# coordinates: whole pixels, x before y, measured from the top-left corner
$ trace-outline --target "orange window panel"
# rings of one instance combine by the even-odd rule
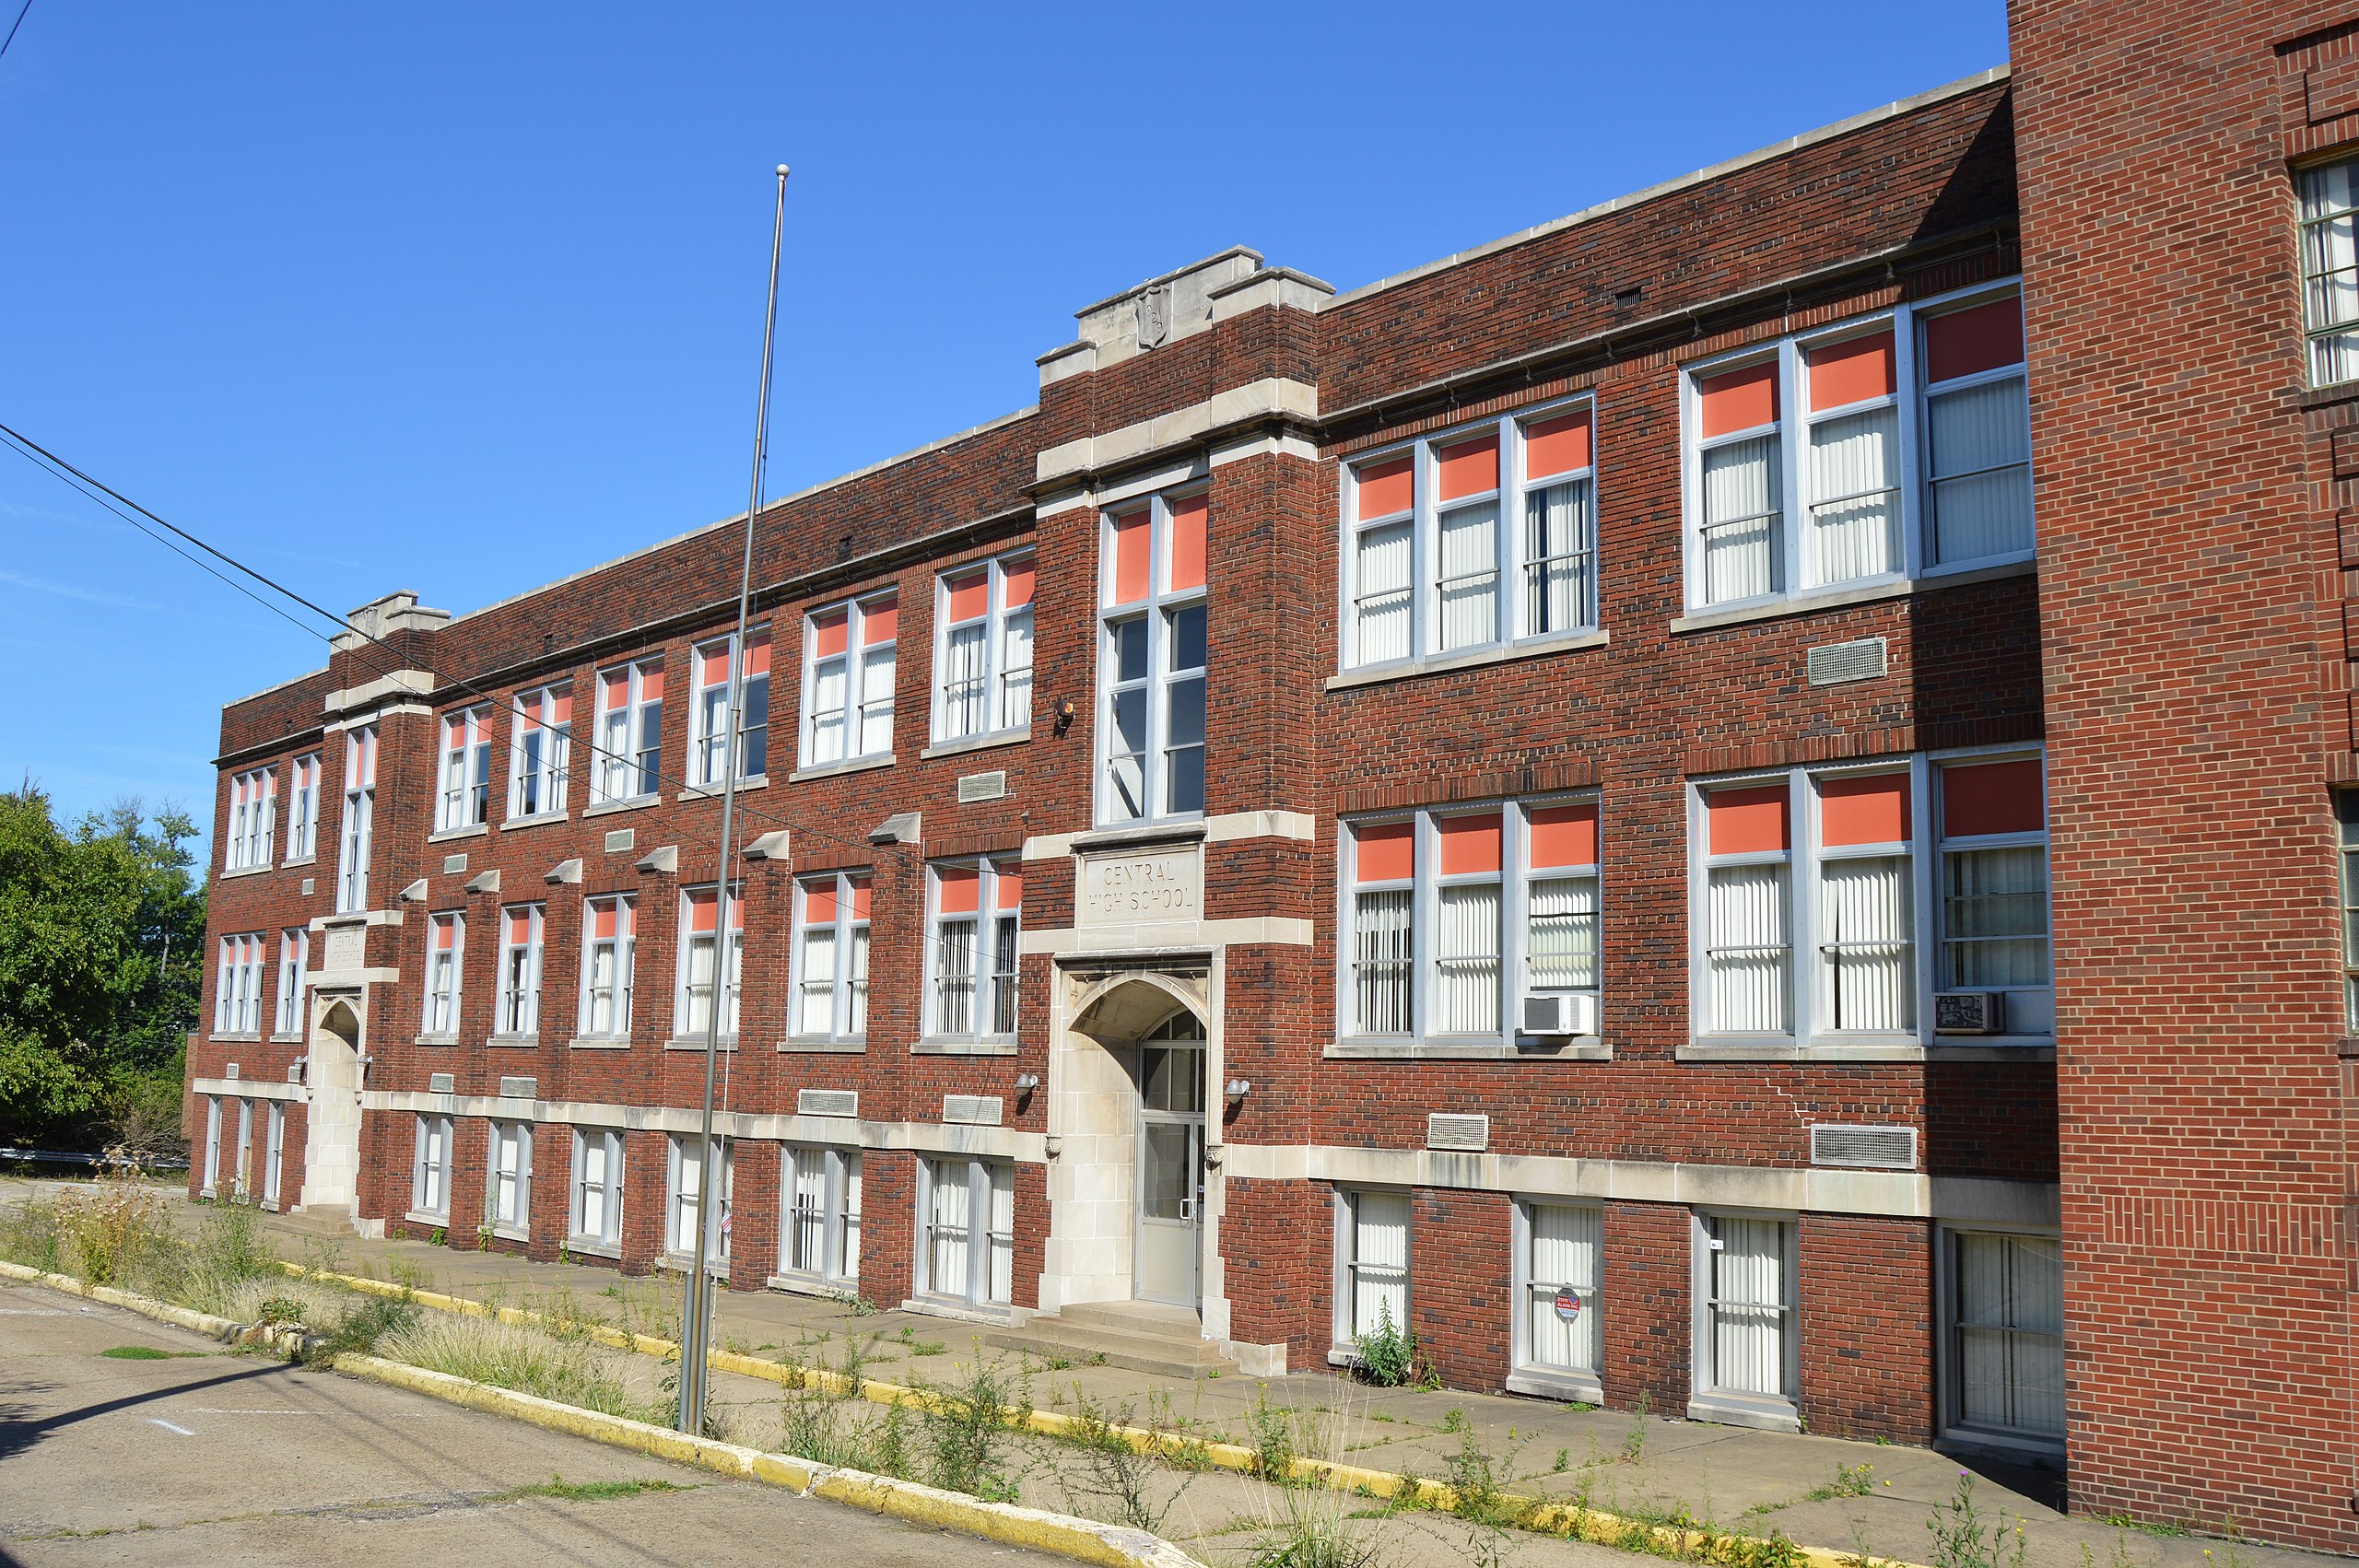
[[[1362,466],[1357,471],[1357,513],[1361,520],[1410,510],[1414,497],[1414,454],[1403,454]]]
[[[1586,409],[1573,414],[1533,423],[1525,429],[1525,462],[1527,477],[1537,479],[1588,468],[1592,462],[1591,415]]]
[[[1894,335],[1889,331],[1813,348],[1807,355],[1809,372],[1809,405],[1813,413],[1893,394],[1897,387]]]
[[[1149,590],[1151,513],[1144,508],[1114,517],[1111,526],[1114,556],[1110,604],[1127,604],[1146,599]]]
[[[1209,502],[1207,495],[1198,494],[1172,502],[1170,508],[1170,546],[1169,589],[1176,592],[1203,587],[1206,579],[1206,553]]]
[[[2020,363],[2025,353],[2020,303],[2013,297],[1925,319],[1926,380],[1938,382]]]
[[[1706,439],[1775,423],[1778,417],[1778,367],[1775,359],[1698,380],[1699,434]]]
[[[813,653],[815,657],[823,659],[843,653],[847,646],[849,616],[847,611],[836,610],[813,618]]]
[[[1708,853],[1716,856],[1787,850],[1789,844],[1790,793],[1785,784],[1711,790],[1706,797]]]
[[[1822,843],[1831,847],[1907,842],[1911,833],[1910,778],[1904,773],[1823,779],[1819,785]]]
[[[1443,875],[1494,873],[1502,869],[1501,818],[1497,812],[1442,817],[1437,820],[1439,872]]]
[[[1445,502],[1494,490],[1499,486],[1499,443],[1496,434],[1437,450],[1437,479],[1438,498]]]
[[[980,901],[980,872],[975,867],[947,867],[937,872],[937,907],[939,913],[946,916],[976,913]]]
[[[2041,766],[2036,758],[1977,765],[1954,765],[1944,768],[1942,776],[1942,817],[1944,835],[1954,837],[2041,831],[2045,825]]]
[[[1367,825],[1355,830],[1356,880],[1361,883],[1404,881],[1414,876],[1414,825],[1413,821]]]
[[[948,584],[948,620],[953,623],[965,622],[986,614],[989,600],[989,571],[977,571],[963,577],[951,579]]]
[[[1534,870],[1591,866],[1599,860],[1599,807],[1592,803],[1535,809],[1531,814],[1529,841],[1530,865]]]

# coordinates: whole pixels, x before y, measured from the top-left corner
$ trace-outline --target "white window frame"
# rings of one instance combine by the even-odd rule
[[[1939,1336],[1936,1352],[1938,1430],[1951,1443],[2017,1456],[2060,1457],[2065,1450],[2065,1433],[2025,1426],[1967,1422],[1964,1416],[1964,1361],[1958,1309],[1960,1278],[1956,1254],[1960,1239],[1968,1235],[2060,1241],[2060,1232],[2051,1228],[1977,1223],[1942,1223],[1935,1225],[1934,1279]],[[2038,1331],[2009,1328],[2006,1332],[2029,1334]],[[2059,1340],[2060,1358],[2062,1335],[2052,1336]]]
[[[857,1148],[813,1144],[783,1145],[780,1179],[781,1223],[778,1254],[780,1279],[785,1282],[855,1287],[860,1278],[862,1153]],[[816,1265],[797,1256],[810,1227],[816,1227],[818,1256]],[[802,1183],[806,1174],[815,1179],[820,1197],[815,1211],[802,1204]]]
[[[581,948],[581,967],[577,1032],[581,1037],[602,1040],[628,1040],[632,1027],[632,996],[636,938],[636,896],[629,894],[597,895],[584,900]],[[594,984],[596,957],[602,947],[613,952],[610,1028],[595,1028],[596,1003],[599,988]],[[602,940],[593,933],[600,907],[612,907],[616,917],[615,935]]]
[[[856,913],[856,893],[873,891],[873,872],[856,869],[796,878],[793,887],[793,939],[791,955],[789,1036],[796,1039],[851,1042],[863,1040],[866,1033],[872,917]],[[813,922],[808,916],[809,895],[818,883],[833,886],[836,916],[828,922]],[[826,1028],[810,1027],[809,1010],[814,993],[825,988],[828,1018]],[[816,974],[811,955],[813,935],[821,931],[829,932],[827,961]]]
[[[1020,859],[1014,854],[927,863],[924,982],[924,1038],[929,1041],[1007,1042],[1015,1040],[1020,1022],[1021,909],[1001,910],[996,907],[1000,877],[1008,871],[1020,874]],[[950,977],[945,960],[949,951],[940,906],[941,872],[956,868],[972,868],[978,872],[978,906],[974,914],[975,934],[970,952],[972,987],[968,1027],[957,1028],[945,1015]],[[1015,967],[1002,970],[1000,936],[1003,923],[1011,927],[1007,946],[1015,955]],[[1003,1017],[1009,1027],[997,1027]]]
[[[1931,842],[1920,876],[1928,884],[1921,895],[1926,922],[1922,929],[1931,933],[1929,993],[1953,989],[1946,984],[1947,952],[1951,935],[1947,926],[1947,857],[1950,853],[2013,848],[2039,848],[2046,860],[2044,936],[2048,948],[2048,981],[2041,986],[2001,986],[1966,988],[2003,991],[2008,999],[2005,1034],[1974,1038],[1969,1044],[2054,1046],[2055,885],[2044,747],[2017,745],[1970,748],[1931,754],[1936,788],[1924,805],[1931,814],[1920,818],[1920,837]],[[2012,761],[2038,762],[2042,791],[2042,829],[2034,832],[1949,837],[1944,829],[1941,792],[1953,767]],[[1919,1019],[1931,1029],[1930,999]],[[2019,1027],[2028,1016],[2045,1027]]]
[[[829,767],[894,755],[893,720],[898,669],[898,591],[892,589],[818,607],[806,614],[804,624],[801,722],[797,757],[800,768]],[[840,654],[818,655],[818,622],[839,614],[844,617],[845,649]],[[842,680],[843,706],[823,709],[819,705],[820,684],[832,667]],[[832,714],[841,725],[839,754],[830,757],[821,757],[820,725]],[[868,644],[870,619],[890,605],[893,613],[895,635]],[[882,697],[871,696],[872,673],[881,672]]]
[[[976,1311],[990,1312],[1013,1305],[1015,1276],[1015,1163],[963,1156],[922,1156],[918,1163],[914,1295]],[[945,1182],[964,1182],[968,1195],[968,1219],[963,1236],[965,1283],[957,1291],[935,1288],[933,1257],[938,1237],[933,1201],[936,1188]],[[1008,1227],[1002,1231],[993,1216],[996,1177],[1004,1173],[1010,1196]],[[993,1288],[1003,1250],[1007,1260],[1005,1293]],[[978,1237],[983,1242],[983,1268],[976,1268]]]
[[[1031,651],[1032,602],[1011,610],[1006,604],[1006,573],[1015,565],[1032,565],[1037,599],[1037,556],[1028,547],[980,561],[968,562],[938,574],[935,579],[935,625],[930,737],[937,744],[1028,735],[1031,726]],[[949,654],[953,632],[978,624],[984,628],[981,673],[982,727],[953,731]],[[953,580],[971,578],[979,569],[989,574],[985,614],[952,624],[949,617]],[[1007,657],[1010,630],[1020,621],[1027,634],[1027,657],[1020,672]],[[1020,705],[1022,718],[1010,717]]]
[[[452,1118],[447,1116],[418,1115],[417,1124],[410,1215],[416,1218],[447,1224],[450,1214],[450,1188]]]
[[[244,1096],[237,1101],[239,1108],[237,1150],[233,1176],[234,1196],[241,1202],[252,1197],[252,1164],[254,1100]]]
[[[530,1228],[534,1130],[532,1122],[511,1119],[488,1119],[485,1181],[485,1222],[496,1235],[520,1240],[528,1239]],[[509,1148],[515,1150],[512,1171],[504,1161]]]
[[[1203,718],[1208,720],[1210,525],[1206,527],[1207,580],[1187,589],[1171,589],[1174,504],[1209,494],[1206,486],[1197,486],[1104,509],[1099,522],[1098,705],[1096,774],[1097,823],[1103,826],[1198,820],[1204,815],[1208,736],[1175,745],[1171,738],[1172,704],[1179,690],[1192,681],[1198,687]],[[1134,690],[1144,694],[1144,721],[1138,776],[1142,809],[1134,813],[1122,809],[1114,778],[1114,708],[1121,696]],[[1143,511],[1148,514],[1148,585],[1144,596],[1117,605],[1117,524]],[[1205,619],[1204,663],[1176,666],[1178,641],[1171,622],[1190,611],[1202,612]],[[1128,680],[1119,678],[1119,629],[1133,621],[1144,625],[1147,640],[1143,674]],[[1176,775],[1175,755],[1189,748],[1198,753],[1196,805],[1172,808],[1167,801]]]
[[[1514,1204],[1513,1260],[1514,1283],[1510,1390],[1602,1403],[1602,1376],[1605,1342],[1602,1318],[1606,1256],[1603,1205],[1596,1201],[1549,1196],[1519,1198]],[[1534,1276],[1535,1211],[1542,1209],[1579,1211],[1596,1217],[1599,1236],[1593,1276],[1586,1281],[1543,1280]],[[1550,1301],[1567,1286],[1580,1301],[1580,1319],[1597,1351],[1590,1364],[1573,1366],[1540,1362],[1533,1346],[1531,1317],[1544,1294]]]
[[[316,751],[299,756],[291,764],[288,827],[284,865],[308,863],[315,858],[321,788],[322,754]]]
[[[721,1005],[719,1036],[722,1041],[734,1042],[741,1019],[744,944],[743,912],[744,883],[732,883],[725,897],[716,897],[715,968],[716,1003]],[[717,883],[681,888],[679,899],[673,1035],[678,1040],[702,1042],[707,1025],[692,1017],[692,949],[698,939],[692,930],[693,908],[698,895],[716,895]]]
[[[303,1030],[303,1000],[308,966],[309,931],[307,927],[284,928],[280,932],[277,982],[273,1033],[277,1037],[300,1037]]]
[[[217,976],[214,1035],[260,1037],[264,933],[259,931],[229,934],[220,938]]]
[[[424,965],[425,989],[421,1016],[421,1036],[437,1040],[456,1038],[461,1029],[466,923],[464,911],[430,911],[427,922],[427,952]],[[447,927],[453,932],[446,962],[436,942],[437,933]]]
[[[491,786],[491,705],[480,704],[441,715],[439,751],[436,832],[449,832],[488,824]]]
[[[262,1205],[275,1210],[279,1203],[282,1188],[282,1167],[284,1153],[286,1107],[282,1101],[268,1101],[264,1168],[262,1175],[261,1198]]]
[[[761,673],[743,674],[740,685],[741,708],[734,726],[723,722],[732,679],[737,677],[741,652],[734,631],[691,646],[689,662],[692,696],[688,710],[687,755],[683,774],[691,789],[719,789],[725,781],[722,762],[734,748],[750,762],[755,749],[745,739],[759,731],[762,767],[739,770],[740,781],[766,779],[769,757],[771,672],[767,664]],[[769,626],[763,624],[747,627],[745,647],[760,645],[772,659],[775,655]],[[722,674],[718,683],[707,680],[707,661],[717,654],[722,658]]]
[[[1344,519],[1339,553],[1340,592],[1338,667],[1343,670],[1414,669],[1430,661],[1472,657],[1520,645],[1586,639],[1598,632],[1602,560],[1598,465],[1599,420],[1595,396],[1584,392],[1356,453],[1339,464],[1339,515]],[[1532,497],[1559,484],[1586,486],[1588,575],[1579,625],[1538,629],[1526,586],[1530,566],[1524,514]],[[1489,503],[1496,507],[1492,560],[1495,572],[1494,638],[1446,649],[1441,645],[1441,514]],[[1410,527],[1410,626],[1406,655],[1366,661],[1358,658],[1358,554],[1362,534],[1405,524]],[[1528,479],[1525,433],[1531,426],[1583,412],[1590,415],[1590,460],[1587,467]],[[1439,453],[1488,435],[1498,439],[1499,482],[1494,490],[1438,501]],[[1407,509],[1363,519],[1359,514],[1360,470],[1408,454],[1412,459],[1412,506]]]
[[[1801,1387],[1802,1305],[1800,1288],[1800,1227],[1796,1213],[1700,1208],[1691,1211],[1692,1390],[1689,1417],[1793,1431],[1798,1430]],[[1776,1395],[1721,1387],[1716,1352],[1717,1303],[1714,1285],[1717,1225],[1728,1220],[1771,1223],[1780,1225],[1780,1319],[1781,1393]]]
[[[516,695],[510,707],[511,764],[509,792],[504,820],[511,823],[560,818],[567,815],[571,741],[571,683],[560,682]],[[559,703],[565,704],[568,716],[562,723],[554,719]],[[528,744],[528,737],[541,737],[537,743]]]
[[[2359,335],[2359,317],[2338,322],[2320,319],[2318,280],[2338,272],[2349,276],[2353,268],[2314,269],[2314,233],[2338,223],[2347,230],[2359,224],[2359,207],[2334,205],[2330,197],[2318,214],[2308,213],[2310,183],[2332,173],[2346,170],[2348,187],[2359,193],[2359,161],[2347,158],[2334,158],[2297,170],[2294,174],[2298,273],[2302,296],[2301,310],[2305,339],[2306,373],[2309,386],[2319,388],[2348,383],[2348,379],[2321,374],[2330,340]]]
[[[499,955],[495,1000],[494,1037],[523,1038],[538,1036],[545,930],[545,905],[537,903],[503,907],[499,911]],[[513,918],[521,912],[526,918],[528,941],[521,945],[513,940]]]
[[[368,907],[370,863],[373,847],[373,810],[378,737],[374,724],[347,731],[346,740],[336,906],[338,914],[363,911]]]
[[[229,827],[225,847],[225,872],[267,868],[272,862],[276,802],[276,769],[265,767],[238,773],[231,778]]]
[[[1932,386],[1923,380],[1922,324],[1927,319],[2004,298],[2021,299],[2019,277],[1971,287],[1682,366],[1680,381],[1684,603],[1689,614],[1737,612],[1856,590],[1937,578],[2036,559],[2036,517],[2032,545],[1945,563],[1933,558],[1929,397],[1989,380],[2025,378],[2024,362]],[[1806,523],[1815,504],[1810,479],[1808,430],[1819,421],[1848,416],[1885,403],[1878,398],[1813,414],[1807,408],[1808,352],[1886,330],[1894,336],[1895,395],[1889,402],[1899,410],[1895,459],[1900,488],[1899,561],[1891,571],[1824,582],[1811,580]],[[1702,536],[1702,454],[1706,450],[1769,434],[1778,435],[1778,537],[1772,563],[1778,585],[1768,592],[1715,601],[1708,599]],[[1778,418],[1774,425],[1700,438],[1700,382],[1755,364],[1775,362]]]
[[[1358,1288],[1362,1274],[1398,1272],[1402,1308],[1391,1326],[1404,1337],[1414,1330],[1416,1228],[1414,1193],[1406,1188],[1377,1187],[1340,1188],[1333,1188],[1333,1270],[1332,1289],[1332,1310],[1331,1362],[1348,1362],[1356,1358],[1358,1337],[1380,1327],[1380,1321],[1361,1326],[1358,1316]],[[1398,1267],[1364,1261],[1359,1253],[1360,1208],[1371,1197],[1400,1200],[1403,1206],[1403,1262]]]
[[[218,1169],[222,1126],[221,1100],[219,1096],[206,1096],[206,1122],[202,1175],[199,1191],[200,1197],[210,1198],[217,1196],[218,1181]]]
[[[2341,921],[2342,984],[2346,1031],[2359,1035],[2359,790],[2346,789],[2332,791],[2337,825],[2340,899]]]
[[[567,1238],[571,1246],[610,1250],[619,1247],[624,1185],[623,1179],[624,1137],[618,1129],[578,1127],[574,1132]],[[585,1230],[589,1194],[594,1190],[600,1196],[600,1227],[595,1231]],[[593,1181],[590,1153],[594,1146],[600,1153],[598,1179]]]
[[[654,799],[661,787],[661,730],[665,685],[664,661],[659,653],[601,668],[596,673],[592,804],[609,804]],[[609,681],[618,672],[624,676],[623,699],[619,707],[609,706]],[[645,689],[651,675],[656,679],[657,695],[649,697]]]
[[[1529,970],[1531,890],[1533,883],[1586,878],[1595,883],[1598,929],[1602,933],[1608,889],[1602,862],[1603,814],[1599,791],[1586,790],[1355,815],[1340,819],[1338,842],[1336,1015],[1338,1040],[1505,1047],[1533,1038],[1520,1034],[1520,1004]],[[1489,884],[1499,887],[1500,937],[1498,954],[1499,1027],[1484,1033],[1443,1033],[1436,1025],[1439,973],[1440,896],[1443,886]],[[1409,890],[1411,917],[1409,1030],[1382,1032],[1362,1027],[1357,997],[1357,894]],[[1530,868],[1532,813],[1570,805],[1599,808],[1600,860],[1585,867]],[[1440,820],[1450,816],[1486,816],[1496,811],[1500,820],[1501,870],[1442,877],[1439,871]],[[1413,821],[1414,874],[1411,880],[1360,883],[1356,881],[1358,831],[1366,826]],[[1604,999],[1605,956],[1600,941],[1597,988],[1571,988]],[[1584,1036],[1575,1043],[1594,1042],[1599,1036]]]
[[[702,1202],[706,1186],[699,1176],[697,1193],[690,1196],[685,1185],[687,1171],[699,1170],[704,1140],[697,1134],[675,1134],[668,1136],[664,1248],[666,1261],[684,1268],[692,1264],[697,1239],[689,1224],[700,1222],[708,1225],[707,1272],[726,1276],[728,1270],[730,1236],[733,1227],[734,1141],[716,1135],[711,1141],[721,1170],[719,1214],[710,1216]],[[692,1208],[698,1217],[692,1222],[687,1214]]]

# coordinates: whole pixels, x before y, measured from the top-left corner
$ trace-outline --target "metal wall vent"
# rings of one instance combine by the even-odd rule
[[[635,848],[635,829],[621,829],[607,832],[604,837],[604,851],[610,854],[627,852]]]
[[[1001,770],[962,776],[957,779],[957,797],[959,803],[970,803],[1003,798],[1007,794],[1005,771]]]
[[[804,1088],[798,1092],[797,1109],[799,1115],[851,1117],[858,1116],[858,1093],[851,1090]]]
[[[1814,687],[1883,677],[1889,673],[1887,641],[1883,636],[1851,641],[1809,648],[1807,654],[1808,683]]]
[[[470,860],[466,854],[445,855],[442,863],[443,874],[453,875],[466,872]]]
[[[1821,1125],[1811,1126],[1811,1155],[1813,1165],[1866,1167],[1913,1170],[1917,1164],[1917,1133],[1914,1128],[1893,1126]]]
[[[455,1079],[453,1073],[444,1072],[429,1073],[428,1087],[428,1094],[452,1094],[455,1092]]]
[[[503,1075],[499,1081],[499,1094],[502,1098],[534,1099],[537,1097],[537,1081],[534,1077]]]
[[[303,1082],[307,1058],[299,1058],[289,1065],[287,1071],[287,1081],[292,1084],[299,1084]]]
[[[943,1103],[943,1120],[946,1123],[988,1126],[999,1126],[1003,1119],[1003,1099],[997,1096],[945,1094]]]
[[[226,1062],[223,1076],[228,1080],[234,1081],[240,1078],[240,1064],[236,1062]]]
[[[1427,1116],[1427,1147],[1436,1150],[1464,1152],[1481,1152],[1487,1148],[1489,1119],[1486,1114],[1433,1113]]]
[[[304,895],[312,895],[315,888],[315,878],[303,878],[300,883],[300,893]]]

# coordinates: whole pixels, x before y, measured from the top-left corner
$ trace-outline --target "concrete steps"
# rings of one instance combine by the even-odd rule
[[[1238,1367],[1203,1336],[1200,1316],[1192,1309],[1134,1302],[1073,1304],[1055,1315],[1034,1317],[1021,1327],[992,1330],[982,1335],[986,1344],[1023,1352],[1043,1360],[1062,1360],[1076,1364],[1096,1364],[1180,1378],[1200,1379],[1215,1374],[1234,1375]]]
[[[275,1217],[271,1223],[274,1229],[305,1235],[348,1239],[356,1235],[350,1207],[346,1205],[314,1205],[299,1211],[285,1212]]]

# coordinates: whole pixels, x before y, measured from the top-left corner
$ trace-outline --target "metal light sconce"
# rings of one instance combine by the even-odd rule
[[[1019,1075],[1015,1082],[1015,1088],[1019,1094],[1029,1094],[1039,1087],[1040,1080],[1036,1073],[1027,1072]]]
[[[1251,1085],[1249,1080],[1239,1078],[1229,1080],[1226,1085],[1226,1097],[1232,1109],[1239,1106],[1250,1091]]]
[[[1056,734],[1062,737],[1073,723],[1077,712],[1075,701],[1072,697],[1059,700],[1056,706],[1053,727]]]

